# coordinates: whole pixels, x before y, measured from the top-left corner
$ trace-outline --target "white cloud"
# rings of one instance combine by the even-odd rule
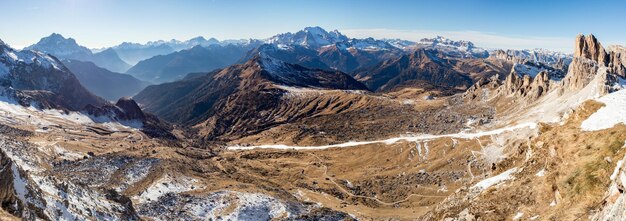
[[[573,52],[574,36],[570,38],[550,37],[522,36],[506,36],[493,33],[489,33],[474,31],[444,31],[422,30],[407,30],[385,29],[346,29],[340,31],[350,37],[359,38],[369,37],[378,38],[397,38],[414,41],[417,41],[423,38],[430,38],[438,36],[443,36],[455,40],[465,40],[470,41],[480,47],[487,48],[512,49],[526,49],[541,48],[569,53]]]

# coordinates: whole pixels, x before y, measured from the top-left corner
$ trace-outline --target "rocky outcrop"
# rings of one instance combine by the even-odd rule
[[[625,77],[626,75],[622,57],[622,51],[612,51],[608,53],[593,35],[584,36],[579,34],[576,38],[574,50],[574,59],[570,65],[568,73],[562,82],[561,93],[574,92],[586,87],[591,83],[594,82],[598,95],[609,93],[619,88],[621,78]],[[597,78],[597,82],[593,81]]]
[[[128,97],[124,97],[119,99],[115,105],[116,106],[123,112],[123,118],[127,120],[136,119],[144,119],[144,113],[134,100]]]
[[[592,35],[585,36],[580,34],[575,38],[574,53],[574,57],[580,57],[590,59],[599,63],[600,64],[606,64],[607,60],[607,54],[605,50],[602,46],[600,42]]]
[[[543,95],[550,90],[550,86],[551,84],[549,76],[548,71],[540,71],[534,78],[528,75],[521,76],[514,72],[512,72],[506,79],[500,90],[501,93],[507,96],[514,96],[522,98],[526,98],[533,101]]]
[[[472,99],[481,98],[485,100],[498,96],[513,98],[517,101],[531,102],[536,100],[551,91],[556,91],[560,94],[571,93],[577,93],[585,88],[590,89],[587,91],[593,92],[593,96],[600,96],[622,88],[624,83],[624,49],[619,47],[612,47],[608,53],[593,35],[586,36],[578,35],[575,41],[574,56],[568,68],[558,68],[559,65],[564,65],[565,61],[561,60],[551,66],[539,62],[526,60],[509,52],[500,50],[493,52],[490,58],[514,63],[510,73],[503,81],[495,81],[479,82],[473,86],[465,93],[464,97]],[[484,89],[489,89],[492,93],[485,97]],[[567,75],[562,71],[567,69]]]
[[[626,77],[626,69],[624,66],[625,61],[624,56],[624,50],[619,50],[619,48],[615,50],[608,52],[603,47],[599,41],[592,35],[585,36],[580,33],[576,38],[574,49],[574,58],[582,58],[591,60],[602,66],[606,66],[608,68],[608,72],[619,75],[619,76]]]

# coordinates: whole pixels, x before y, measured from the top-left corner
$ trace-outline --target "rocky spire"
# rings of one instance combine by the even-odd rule
[[[609,52],[606,51],[598,41],[592,34],[586,36],[579,34],[576,38],[574,50],[574,57],[586,58],[597,62],[599,66],[604,66],[608,68],[609,73],[613,73],[626,78],[626,70],[623,57],[626,56],[624,53],[618,50],[612,50]]]
[[[607,54],[605,50],[595,37],[595,36],[591,34],[587,36],[583,35],[584,34],[579,34],[576,38],[574,48],[574,57],[580,57],[590,59],[597,62],[599,64],[607,66],[608,64],[608,58]]]
[[[602,95],[612,91],[612,85],[619,81],[618,76],[622,77],[626,76],[626,71],[621,59],[621,53],[612,52],[608,53],[593,35],[585,36],[581,34],[576,37],[574,51],[574,59],[568,69],[568,73],[562,82],[562,92],[569,91],[576,91],[582,89],[591,83],[596,82],[597,91]]]

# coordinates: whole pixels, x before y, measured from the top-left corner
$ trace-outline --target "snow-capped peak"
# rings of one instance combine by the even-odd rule
[[[434,38],[427,38],[421,39],[418,43],[418,44],[429,45],[434,46],[432,47],[441,46],[448,47],[452,47],[465,51],[470,51],[475,48],[474,44],[472,42],[468,41],[454,41],[445,37],[441,36],[438,36]]]
[[[303,46],[309,48],[318,48],[340,42],[347,41],[348,39],[347,37],[336,30],[329,32],[320,27],[307,27],[295,33],[288,32],[286,33],[276,35],[270,38],[265,40],[266,43],[274,44],[293,45],[298,45]]]
[[[434,38],[425,38],[420,40],[416,45],[419,48],[432,48],[444,52],[450,56],[457,57],[480,57],[484,58],[489,56],[488,52],[484,49],[475,46],[472,42],[460,40],[461,41],[455,41],[442,36],[438,36]]]
[[[312,33],[310,34],[317,35],[321,36],[328,35],[328,32],[321,28],[322,27],[316,26],[314,27],[306,27],[302,30],[305,32]]]
[[[26,49],[35,50],[50,54],[55,54],[53,55],[63,57],[67,56],[74,55],[86,56],[91,54],[91,52],[88,48],[81,46],[77,43],[75,39],[71,38],[65,38],[60,34],[56,33],[52,33],[50,36],[42,38],[39,42],[26,48]]]

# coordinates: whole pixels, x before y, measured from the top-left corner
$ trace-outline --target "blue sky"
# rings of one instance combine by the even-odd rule
[[[626,44],[626,1],[530,0],[517,0],[485,1],[481,0],[419,1],[317,0],[313,1],[295,0],[290,1],[268,0],[181,0],[177,1],[169,0],[0,0],[0,38],[14,47],[20,48],[34,43],[39,39],[54,32],[75,38],[81,44],[92,48],[116,45],[124,41],[137,42],[173,38],[185,40],[196,36],[215,37],[219,39],[266,38],[278,33],[296,31],[308,26],[320,26],[328,30],[337,29],[350,37],[402,38],[412,40],[439,35],[454,39],[470,40],[483,47],[492,48],[532,48],[539,47],[570,52],[574,36],[579,33],[593,33],[605,44]]]

